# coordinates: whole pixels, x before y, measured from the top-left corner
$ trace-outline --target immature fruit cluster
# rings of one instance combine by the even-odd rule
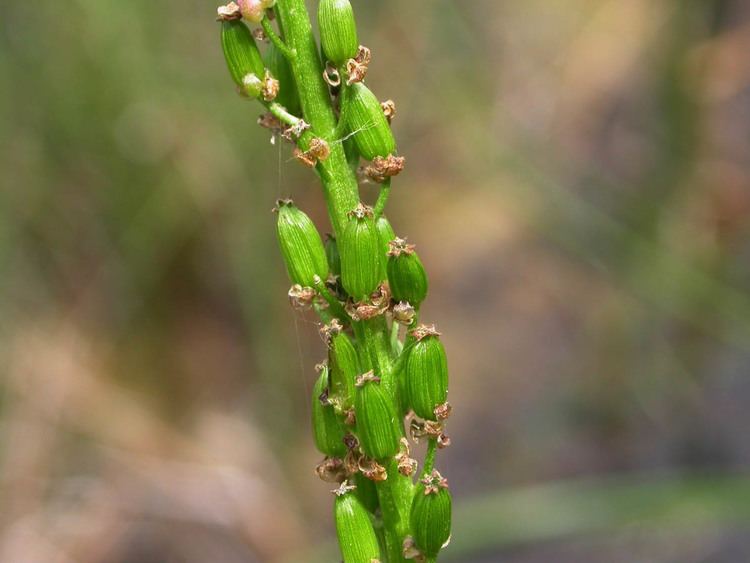
[[[279,246],[292,286],[288,294],[293,307],[302,311],[314,310],[323,322],[320,331],[328,351],[313,389],[310,414],[314,445],[325,457],[315,470],[321,479],[341,484],[335,491],[334,518],[344,563],[401,563],[406,556],[433,562],[450,535],[451,501],[447,483],[433,467],[437,450],[450,444],[443,427],[452,407],[447,403],[448,375],[445,349],[434,326],[419,324],[420,307],[429,292],[425,269],[413,246],[397,236],[384,213],[393,177],[404,168],[404,158],[396,154],[396,143],[389,123],[396,109],[392,102],[381,103],[363,81],[372,58],[370,50],[359,44],[350,0],[318,0],[320,48],[315,43],[304,0],[236,0],[218,8],[222,47],[231,78],[244,96],[258,100],[267,111],[258,123],[294,144],[295,158],[313,168],[324,185],[333,232],[324,243],[312,220],[290,200],[278,200],[276,228]],[[405,426],[413,440],[427,439],[427,452],[421,473],[411,454]],[[356,177],[380,185],[372,207],[362,204]],[[262,26],[251,32],[246,23]]]

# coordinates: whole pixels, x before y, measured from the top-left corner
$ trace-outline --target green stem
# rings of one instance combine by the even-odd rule
[[[399,322],[392,321],[391,329],[390,342],[393,356],[398,357],[403,349],[403,344],[399,338],[400,328]]]
[[[423,476],[428,475],[433,471],[436,454],[437,446],[437,438],[433,437],[430,437],[428,443],[427,451],[425,456],[424,465],[422,473]]]
[[[266,105],[271,114],[283,123],[289,126],[294,126],[298,124],[302,121],[299,117],[293,115],[282,105],[276,102],[272,102]]]
[[[410,534],[409,523],[409,513],[411,504],[412,488],[410,480],[398,472],[398,463],[391,458],[386,465],[388,477],[385,481],[381,481],[376,483],[385,528],[388,551],[388,563],[402,563],[406,561],[403,556],[403,539]]]
[[[391,180],[392,179],[388,178],[381,184],[379,193],[378,198],[375,203],[373,211],[375,219],[379,218],[382,214],[387,203],[390,194],[391,184]]]
[[[288,47],[281,38],[277,35],[272,26],[268,17],[264,17],[261,22],[261,25],[266,35],[279,50],[290,62],[294,60],[296,56],[296,52]]]
[[[275,9],[285,34],[286,45],[297,54],[290,62],[297,83],[299,96],[305,119],[311,126],[316,135],[325,139],[330,139],[336,127],[335,115],[330,102],[330,93],[322,75],[323,69],[304,0],[278,0]],[[341,143],[331,143],[331,155],[317,166],[334,232],[339,235],[346,220],[346,214],[354,208],[359,201],[358,187],[356,178],[349,166]]]

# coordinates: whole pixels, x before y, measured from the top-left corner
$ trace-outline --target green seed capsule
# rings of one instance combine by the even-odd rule
[[[247,95],[253,96],[247,89],[245,83],[245,76],[254,75],[259,80],[265,76],[265,68],[259,50],[251,33],[245,24],[238,20],[221,21],[221,38],[222,48],[229,71],[236,85]]]
[[[334,517],[340,549],[344,563],[371,563],[380,559],[380,551],[375,531],[369,514],[350,486],[345,481],[340,488],[335,492],[336,496],[334,507]]]
[[[396,145],[391,129],[383,113],[380,103],[374,94],[363,84],[358,82],[347,87],[348,104],[346,108],[346,117],[348,129],[352,133],[361,156],[367,160],[373,160],[376,156],[386,157],[395,151]]]
[[[378,286],[381,281],[381,262],[378,235],[371,209],[359,203],[357,208],[351,213],[338,242],[339,250],[341,257],[341,278],[342,284],[347,293],[357,301],[366,300],[369,296]]]
[[[324,246],[319,234],[310,218],[289,200],[278,200],[277,205],[278,214],[277,229],[277,235],[288,274],[293,283],[308,287],[314,287],[316,275],[323,281],[328,277],[328,266]]]
[[[325,243],[325,249],[330,271],[333,275],[340,276],[341,272],[341,261],[337,242],[335,236],[328,234]]]
[[[361,472],[357,472],[354,476],[354,482],[357,488],[356,493],[363,505],[369,512],[374,513],[379,506],[379,500],[375,483],[370,479],[366,478]]]
[[[279,91],[276,96],[275,101],[283,106],[291,113],[295,115],[301,115],[299,96],[295,80],[288,60],[278,48],[272,42],[268,47],[265,53],[264,60],[267,67],[271,73],[279,82]]]
[[[417,415],[425,419],[436,420],[434,408],[446,402],[448,387],[448,374],[446,353],[438,333],[433,326],[420,325],[412,333],[416,341],[408,352],[405,360],[404,377],[409,404]]]
[[[346,454],[346,448],[344,441],[345,431],[336,414],[333,405],[328,401],[329,391],[329,370],[327,366],[322,366],[321,374],[313,389],[312,408],[312,425],[315,444],[318,450],[326,456],[343,458]]]
[[[422,478],[416,488],[411,507],[410,520],[413,537],[417,547],[424,555],[434,558],[450,537],[451,519],[451,497],[447,482],[436,470],[430,475]]]
[[[381,276],[385,280],[387,277],[387,255],[390,249],[389,243],[396,238],[395,233],[389,221],[385,216],[381,215],[376,221],[376,227],[378,234],[380,249],[381,265],[382,263]]]
[[[397,238],[390,242],[390,248],[388,252],[387,273],[392,296],[395,301],[404,301],[418,307],[426,297],[428,289],[428,282],[424,267],[414,249],[414,245],[407,244],[405,240]]]
[[[329,358],[331,365],[331,391],[336,402],[340,404],[342,411],[352,407],[355,393],[354,388],[357,375],[360,373],[357,352],[348,336],[342,332],[330,338]]]
[[[318,19],[321,44],[325,57],[339,67],[343,66],[349,58],[354,58],[357,54],[359,45],[357,35],[356,25],[352,7],[349,0],[321,0],[318,9]]]
[[[343,141],[343,146],[345,153],[347,161],[351,170],[356,174],[358,170],[361,156],[357,148],[356,143],[354,137],[346,137]]]
[[[400,434],[396,411],[390,395],[380,384],[379,378],[375,377],[371,371],[358,378],[355,405],[358,435],[363,452],[369,457],[376,459],[383,459],[393,457],[399,450],[399,444]]]

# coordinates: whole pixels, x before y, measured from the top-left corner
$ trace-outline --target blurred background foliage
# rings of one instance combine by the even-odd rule
[[[452,445],[440,458],[456,497],[455,539],[444,560],[525,562],[738,562],[750,560],[750,41],[750,4],[741,0],[530,0],[522,1],[354,0],[362,39],[375,53],[368,81],[380,97],[398,101],[395,133],[409,166],[395,185],[389,215],[398,233],[417,243],[432,279],[424,317],[442,329],[451,362]],[[313,318],[292,313],[285,299],[287,281],[276,245],[271,209],[277,197],[292,196],[325,229],[323,202],[314,178],[254,124],[259,108],[235,96],[219,50],[213,4],[202,1],[8,2],[0,22],[0,359],[0,562],[335,561],[328,485],[316,481],[308,418],[314,365],[324,354]]]

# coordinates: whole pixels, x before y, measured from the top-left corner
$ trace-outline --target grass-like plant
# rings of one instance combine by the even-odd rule
[[[372,57],[369,49],[359,44],[353,10],[348,0],[319,0],[318,9],[320,44],[315,39],[305,0],[244,0],[218,7],[222,45],[228,68],[240,94],[261,103],[267,111],[258,122],[293,144],[296,159],[313,169],[321,181],[333,232],[325,243],[310,218],[290,200],[277,201],[277,235],[292,286],[288,293],[293,307],[314,309],[321,319],[321,334],[327,346],[328,359],[318,366],[319,375],[312,398],[312,426],[316,447],[326,456],[316,469],[321,479],[339,484],[335,490],[334,515],[341,552],[345,563],[434,561],[450,536],[451,500],[447,482],[435,468],[436,450],[450,444],[443,427],[451,411],[447,398],[448,376],[445,350],[433,325],[418,324],[420,306],[426,297],[429,282],[414,246],[397,237],[383,213],[390,193],[391,179],[404,169],[404,157],[398,156],[390,124],[396,108],[391,100],[381,103],[364,82]],[[360,201],[360,180],[379,184],[379,195],[371,207]],[[422,470],[411,456],[409,439],[428,441]]]

